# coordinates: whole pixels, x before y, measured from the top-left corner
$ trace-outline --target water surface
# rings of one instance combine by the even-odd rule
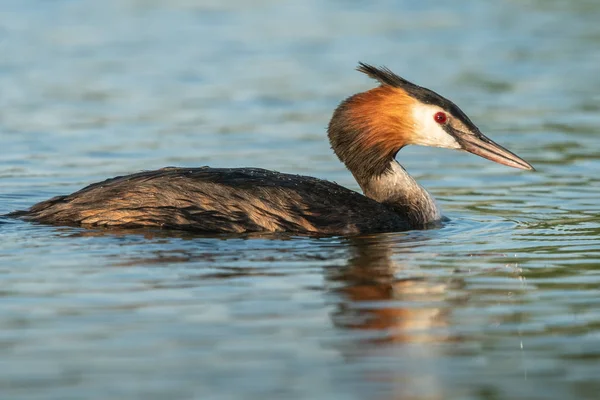
[[[600,362],[600,159],[598,155],[600,116],[600,3],[589,1],[412,2],[408,1],[227,1],[6,1],[0,6],[0,214],[115,175],[172,165],[253,166],[326,178],[357,190],[357,185],[329,149],[324,130],[334,107],[347,96],[375,84],[353,70],[359,60],[387,67],[454,100],[485,133],[537,166],[537,173],[517,171],[465,154],[440,149],[406,148],[397,159],[432,192],[451,221],[439,229],[360,237],[307,238],[284,235],[217,237],[158,232],[108,232],[36,225],[0,219],[0,391],[2,398],[289,399],[535,399],[598,398]]]

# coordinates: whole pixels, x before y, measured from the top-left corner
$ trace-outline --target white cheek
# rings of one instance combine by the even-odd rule
[[[435,147],[440,147],[454,149],[460,149],[461,147],[455,139],[443,129],[441,125],[436,122],[433,117],[440,109],[434,106],[420,104],[413,107],[414,128],[414,135],[412,139],[413,144]]]

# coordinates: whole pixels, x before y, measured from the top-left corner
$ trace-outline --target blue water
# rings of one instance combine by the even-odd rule
[[[286,235],[198,236],[164,232],[111,232],[39,225],[0,219],[0,397],[8,399],[268,399],[595,399],[600,389],[600,135],[600,3],[589,1],[454,2],[434,1],[266,1],[4,0],[0,6],[0,213],[5,213],[115,175],[168,166],[251,166],[322,177],[357,190],[358,186],[330,150],[324,131],[333,110],[342,99],[375,84],[353,70],[359,60],[389,67],[406,78],[433,89],[455,101],[486,134],[535,165],[537,173],[517,171],[470,155],[441,149],[405,148],[397,158],[436,198],[451,221],[438,229],[361,237],[305,238]]]

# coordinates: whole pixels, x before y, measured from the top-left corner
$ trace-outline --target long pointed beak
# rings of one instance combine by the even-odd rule
[[[471,153],[503,165],[526,170],[535,170],[533,166],[515,154],[494,142],[482,134],[478,132],[474,134],[454,130],[454,136],[462,149]]]

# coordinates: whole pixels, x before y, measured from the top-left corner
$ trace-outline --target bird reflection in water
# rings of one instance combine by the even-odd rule
[[[445,387],[438,369],[444,357],[444,347],[440,345],[459,339],[449,334],[450,309],[454,300],[449,301],[447,289],[456,283],[427,277],[410,265],[403,265],[402,260],[410,257],[410,247],[406,247],[409,236],[377,235],[369,237],[348,239],[351,245],[347,264],[330,268],[326,272],[329,289],[336,294],[337,305],[332,315],[333,325],[346,331],[360,332],[359,339],[335,346],[346,359],[346,363],[360,365],[361,372],[360,381],[373,383],[381,395],[373,398],[414,399],[444,399]],[[398,251],[405,251],[405,258],[401,255]],[[403,246],[397,246],[399,238]],[[365,363],[372,367],[364,368]]]
[[[372,339],[377,342],[426,342],[443,340],[446,336],[443,328],[447,325],[447,312],[444,308],[447,284],[442,282],[433,282],[422,276],[403,276],[406,272],[400,262],[393,259],[393,241],[396,235],[380,235],[370,237],[350,239],[351,245],[350,256],[346,265],[327,269],[327,279],[330,283],[331,289],[341,297],[336,311],[333,315],[333,322],[338,327],[371,331],[375,333]]]

